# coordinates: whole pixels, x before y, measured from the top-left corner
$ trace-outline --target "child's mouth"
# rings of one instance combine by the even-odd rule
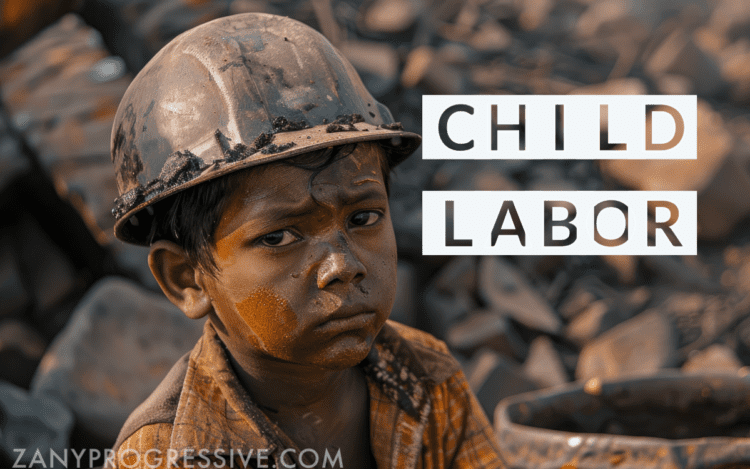
[[[374,311],[362,309],[346,309],[348,310],[338,312],[314,328],[316,332],[324,336],[334,336],[343,333],[363,329],[370,327],[376,319],[376,314]]]

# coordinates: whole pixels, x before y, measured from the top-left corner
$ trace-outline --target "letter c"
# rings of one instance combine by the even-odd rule
[[[473,107],[465,104],[458,104],[448,107],[442,114],[439,120],[438,129],[440,138],[444,145],[449,148],[456,151],[463,151],[471,149],[474,145],[474,141],[473,139],[466,143],[457,143],[450,138],[447,131],[448,120],[455,112],[465,112],[473,116],[474,111]]]

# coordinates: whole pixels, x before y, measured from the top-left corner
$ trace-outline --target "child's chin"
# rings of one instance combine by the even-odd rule
[[[366,358],[372,346],[372,340],[362,338],[354,335],[337,338],[339,339],[326,350],[321,358],[318,362],[322,367],[330,369],[341,369],[350,368],[357,365]]]

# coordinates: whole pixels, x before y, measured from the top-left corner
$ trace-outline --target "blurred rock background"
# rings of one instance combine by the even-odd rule
[[[146,250],[115,241],[110,207],[117,194],[109,154],[109,134],[117,104],[133,75],[170,39],[193,26],[224,15],[255,11],[291,16],[322,31],[350,59],[375,97],[388,106],[407,129],[420,132],[422,94],[698,94],[698,161],[423,161],[419,153],[397,169],[390,203],[399,246],[399,292],[392,318],[435,334],[450,345],[490,418],[499,399],[513,394],[578,380],[601,379],[679,368],[686,373],[724,372],[747,375],[750,362],[750,79],[750,3],[743,0],[306,0],[0,0],[0,409],[0,466],[16,455],[11,448],[27,447],[27,464],[36,448],[104,448],[110,446],[127,414],[144,399],[200,334],[200,325],[186,320],[160,293],[146,265]],[[685,257],[576,256],[572,257],[422,257],[421,252],[421,190],[698,190],[699,254]]]

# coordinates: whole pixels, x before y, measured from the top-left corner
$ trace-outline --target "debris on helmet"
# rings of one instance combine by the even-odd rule
[[[114,206],[111,212],[116,219],[120,218],[126,213],[141,202],[144,198],[144,193],[145,189],[142,185],[138,185],[137,187],[125,193],[114,200]]]
[[[310,124],[304,120],[298,121],[289,121],[286,117],[280,116],[275,118],[272,122],[273,133],[285,132],[292,131],[296,131],[311,128]]]
[[[389,130],[398,131],[404,130],[403,129],[403,125],[399,122],[392,122],[394,123],[386,124],[381,124],[377,127]]]
[[[261,151],[262,154],[272,154],[279,153],[295,146],[295,142],[290,142],[281,145],[271,144],[264,147]]]
[[[218,129],[213,133],[225,159],[215,160],[213,165],[218,165],[221,163],[231,163],[242,160],[252,155],[258,151],[254,148],[251,148],[241,143],[237,143],[234,147],[230,147],[229,139]]]
[[[377,139],[382,144],[392,165],[398,164],[417,148],[419,135],[404,132],[408,145],[393,146],[390,134],[395,127],[375,126],[393,120],[392,114],[366,90],[354,68],[325,37],[310,27],[289,18],[257,13],[248,13],[218,19],[196,27],[170,42],[137,75],[124,95],[115,118],[111,139],[112,159],[115,166],[120,196],[114,203],[115,233],[118,239],[147,246],[154,216],[139,216],[138,210],[153,211],[152,205],[182,190],[241,169],[324,147]],[[310,67],[298,59],[302,54],[318,66]],[[264,83],[258,88],[248,89],[247,82]],[[200,66],[193,55],[199,50],[202,58]],[[197,109],[201,113],[181,112],[182,108]],[[213,78],[206,82],[206,69]]]
[[[259,136],[254,140],[253,145],[257,151],[261,149],[272,142],[275,136],[273,133],[269,133],[261,132]]]
[[[326,132],[329,133],[349,131],[355,131],[359,130],[352,124],[363,122],[365,121],[361,114],[353,114],[343,115],[339,115],[335,120],[326,127]]]
[[[176,151],[169,156],[164,165],[157,179],[163,183],[166,189],[177,184],[186,182],[192,179],[202,168],[204,162],[190,151]]]
[[[200,172],[207,167],[202,160],[189,151],[176,151],[168,157],[158,177],[150,182],[145,186],[139,185],[114,200],[114,206],[112,213],[116,219],[120,218],[126,213],[141,203],[151,194],[155,192],[161,192],[174,186],[188,181],[194,178]]]

